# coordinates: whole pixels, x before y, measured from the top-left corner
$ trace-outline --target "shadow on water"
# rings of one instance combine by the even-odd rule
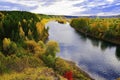
[[[101,50],[104,51],[109,48],[109,49],[115,47],[116,47],[116,45],[108,43],[109,42],[101,41]]]
[[[116,56],[119,61],[120,61],[120,46],[117,46],[116,51]]]
[[[83,41],[87,41],[85,40],[89,39],[94,47],[99,47],[100,45],[101,50],[104,51],[109,48],[112,48],[118,46],[116,45],[111,43],[101,40],[91,37],[88,36],[83,34],[84,33],[81,33],[77,31],[76,30],[76,34],[80,35],[80,36]],[[119,49],[120,49],[120,48],[119,47]],[[120,51],[119,50],[119,52],[120,52]]]
[[[82,41],[86,41],[87,40],[87,36],[83,35],[83,34],[78,32],[78,31],[75,30],[75,33],[82,36],[80,36],[80,37]]]

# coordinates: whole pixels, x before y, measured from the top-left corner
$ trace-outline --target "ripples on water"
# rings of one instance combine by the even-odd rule
[[[49,34],[50,34],[49,39],[51,40],[55,40],[59,43],[61,51],[58,55],[59,56],[66,59],[74,61],[82,69],[87,72],[94,78],[97,80],[113,80],[119,77],[120,77],[120,47],[107,43],[103,41],[98,40],[86,37],[81,34],[77,32],[72,28],[70,26],[67,22],[67,24],[60,24],[57,22],[52,21],[54,22],[50,22],[45,26],[49,26],[50,27]]]

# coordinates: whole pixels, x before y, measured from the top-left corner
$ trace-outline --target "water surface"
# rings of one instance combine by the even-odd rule
[[[57,22],[54,21],[47,23],[46,27],[48,26],[50,27],[49,32],[50,36],[49,37],[50,40],[55,40],[59,43],[61,52],[57,55],[65,59],[73,61],[82,69],[88,73],[89,73],[90,76],[97,80],[113,80],[119,77],[120,77],[120,47],[118,46],[113,45],[109,43],[107,43],[103,41],[98,40],[90,38],[87,37],[77,32],[72,28],[70,26],[67,22],[67,24],[61,24]]]

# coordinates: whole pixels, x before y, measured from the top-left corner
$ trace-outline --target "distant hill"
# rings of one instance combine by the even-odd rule
[[[82,17],[95,18],[97,17],[102,18],[120,18],[120,15],[115,15],[113,16],[65,16],[63,17],[70,18],[78,18]]]

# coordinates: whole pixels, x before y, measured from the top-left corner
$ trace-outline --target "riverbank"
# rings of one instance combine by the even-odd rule
[[[72,61],[70,61],[63,59],[67,64],[69,64],[70,67],[71,65],[73,69],[74,69],[73,74],[74,77],[73,76],[73,80],[80,80],[78,79],[85,80],[94,80],[89,74],[76,65],[76,63]],[[74,73],[78,73],[76,74],[74,74]],[[77,72],[74,72],[75,71]],[[81,75],[80,76],[80,74],[81,74]]]
[[[117,45],[120,45],[120,29],[119,22],[119,18],[101,18],[103,19],[99,18],[75,18],[77,19],[72,19],[70,23],[71,26],[78,31],[88,36],[102,40],[103,40],[110,43]]]
[[[98,36],[93,35],[89,33],[83,31],[77,28],[74,28],[75,30],[83,34],[84,35],[85,35],[89,37],[95,38],[106,42],[110,43],[114,45],[118,45],[119,47],[120,43],[120,42],[116,40],[113,40],[102,38]]]

